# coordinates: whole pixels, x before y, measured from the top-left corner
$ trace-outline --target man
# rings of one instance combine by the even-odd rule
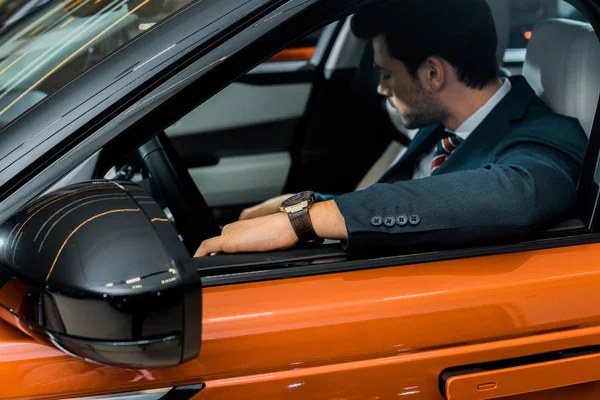
[[[273,199],[244,212],[240,221],[225,227],[221,236],[207,240],[199,248],[197,254],[268,251],[288,248],[317,237],[344,240],[350,250],[382,246],[393,247],[420,244],[474,243],[491,239],[518,238],[538,231],[568,216],[575,207],[577,182],[586,144],[586,137],[577,121],[553,113],[534,93],[523,77],[500,79],[495,56],[497,41],[493,18],[485,0],[398,0],[387,2],[357,14],[353,20],[353,31],[359,37],[373,40],[375,65],[381,70],[379,93],[390,98],[407,128],[420,130],[401,159],[392,166],[378,183],[365,190],[335,197],[317,194],[317,202],[312,206],[309,192],[285,202],[283,212],[278,211],[283,198]]]

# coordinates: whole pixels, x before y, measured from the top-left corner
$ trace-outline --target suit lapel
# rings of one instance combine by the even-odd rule
[[[491,150],[497,143],[496,137],[505,135],[510,131],[512,122],[523,118],[527,110],[528,106],[534,98],[535,94],[524,78],[520,76],[510,78],[512,89],[461,145],[451,154],[441,167],[432,173],[433,176],[450,172],[459,169],[460,165],[465,163],[468,158],[480,153],[489,155]]]
[[[431,150],[436,142],[440,140],[444,132],[444,127],[441,125],[435,125],[430,127],[422,128],[412,141],[407,150],[400,160],[387,171],[379,181],[380,182],[387,182],[404,180],[408,180],[412,178],[413,171],[420,156],[426,152]]]
[[[447,159],[440,167],[433,171],[431,175],[434,176],[454,171],[459,166],[468,161],[467,158],[472,157],[481,152],[488,154],[492,147],[495,146],[496,141],[491,139],[500,133],[501,135],[510,130],[510,125],[502,113],[494,110],[482,122],[469,136],[460,146],[453,151]]]
[[[498,135],[503,136],[509,131],[512,123],[523,118],[529,105],[535,96],[535,94],[523,76],[510,77],[512,89],[462,144],[456,149],[442,166],[432,173],[435,175],[455,171],[471,156],[481,152],[488,154],[497,141],[492,139]],[[441,124],[421,129],[401,159],[385,173],[379,182],[392,182],[411,179],[415,166],[419,159],[426,151],[431,151],[432,147],[444,136],[444,128]]]

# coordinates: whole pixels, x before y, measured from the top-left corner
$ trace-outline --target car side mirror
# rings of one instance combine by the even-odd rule
[[[93,181],[65,187],[31,202],[6,221],[0,224],[0,316],[16,327],[34,336],[45,338],[64,351],[99,363],[130,368],[149,368],[178,365],[199,355],[201,336],[201,285],[191,257],[163,211],[143,189],[131,182]]]

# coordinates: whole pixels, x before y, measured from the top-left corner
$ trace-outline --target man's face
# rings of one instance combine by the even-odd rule
[[[399,113],[405,127],[409,129],[415,129],[442,122],[447,116],[446,110],[437,98],[425,88],[419,77],[419,72],[416,77],[411,75],[403,62],[393,58],[389,55],[385,38],[381,34],[373,39],[375,65],[379,68],[381,74],[377,93],[389,97]]]

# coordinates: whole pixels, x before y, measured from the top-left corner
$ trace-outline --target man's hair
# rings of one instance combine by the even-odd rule
[[[355,15],[352,20],[352,30],[357,37],[368,40],[381,34],[385,39],[390,56],[404,63],[411,74],[415,76],[418,69],[429,57],[436,56],[444,59],[456,69],[459,81],[472,88],[482,88],[499,76],[499,69],[496,57],[497,43],[497,34],[491,9],[485,0],[390,0],[366,8]]]

